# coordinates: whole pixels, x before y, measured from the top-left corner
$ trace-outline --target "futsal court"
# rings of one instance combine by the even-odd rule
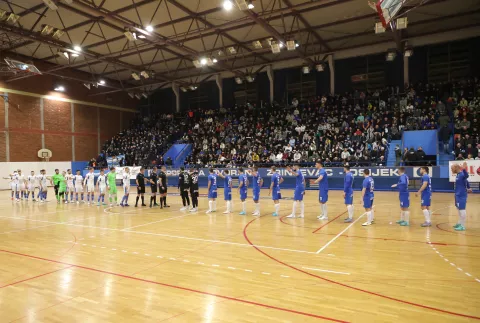
[[[355,193],[355,222],[343,223],[346,213],[341,191],[330,191],[329,221],[316,220],[319,210],[316,191],[306,191],[305,219],[285,219],[291,211],[293,191],[284,190],[280,217],[272,217],[273,203],[262,190],[261,217],[252,217],[253,203],[248,202],[248,216],[238,216],[240,205],[238,196],[234,195],[234,214],[224,215],[223,201],[219,199],[216,213],[205,215],[207,199],[201,196],[199,213],[180,212],[181,198],[172,194],[168,198],[169,209],[104,207],[71,204],[10,202],[9,192],[1,192],[0,273],[0,322],[297,322],[329,321],[340,322],[472,322],[480,320],[480,201],[477,195],[470,195],[467,207],[467,232],[455,232],[452,227],[457,222],[457,212],[453,205],[453,194],[433,193],[433,225],[429,228],[420,228],[423,219],[418,198],[412,197],[410,227],[401,227],[394,223],[399,217],[398,193],[375,192],[375,224],[369,227],[361,227],[365,216],[360,204],[359,192]]]

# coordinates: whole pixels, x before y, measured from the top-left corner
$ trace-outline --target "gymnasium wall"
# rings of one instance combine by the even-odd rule
[[[53,154],[51,161],[77,161],[88,160],[97,156],[104,141],[110,138],[128,126],[135,115],[138,101],[130,99],[123,91],[110,96],[92,96],[93,92],[84,87],[81,83],[65,80],[58,81],[58,79],[48,75],[42,75],[8,83],[0,80],[0,110],[0,162],[15,162],[40,161],[36,154],[39,149],[46,148],[51,150]],[[57,84],[62,84],[66,89],[65,93],[53,92],[54,88]]]

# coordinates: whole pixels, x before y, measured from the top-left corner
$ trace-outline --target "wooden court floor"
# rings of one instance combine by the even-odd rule
[[[323,321],[348,322],[480,322],[480,195],[470,195],[467,207],[467,231],[458,233],[452,227],[457,219],[453,203],[453,194],[437,193],[433,195],[434,225],[430,228],[420,228],[423,221],[418,198],[412,197],[411,227],[400,227],[389,222],[397,220],[399,211],[397,193],[377,192],[375,200],[376,225],[362,228],[365,217],[360,206],[360,193],[356,192],[355,219],[361,218],[351,225],[342,222],[346,215],[341,192],[330,191],[329,221],[318,221],[317,191],[307,191],[305,219],[285,219],[291,211],[292,200],[282,200],[280,218],[272,217],[273,205],[264,189],[261,204],[262,217],[238,216],[240,205],[238,197],[234,196],[235,213],[225,216],[223,199],[218,199],[218,211],[211,215],[204,214],[208,200],[200,198],[200,213],[191,214],[179,211],[182,200],[177,196],[168,196],[169,209],[103,207],[69,204],[11,203],[8,192],[0,192],[0,322],[304,322]],[[253,202],[248,203],[248,215],[253,209]],[[293,196],[293,191],[284,191],[284,196]]]

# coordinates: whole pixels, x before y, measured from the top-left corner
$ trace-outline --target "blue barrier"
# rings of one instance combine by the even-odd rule
[[[437,130],[422,130],[418,131],[404,131],[402,140],[403,148],[409,148],[413,147],[415,150],[420,146],[422,147],[426,155],[437,155],[438,151],[438,134]]]

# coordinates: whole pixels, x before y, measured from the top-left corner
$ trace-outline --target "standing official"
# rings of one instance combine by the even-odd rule
[[[137,194],[135,207],[139,206],[138,205],[139,198],[141,197],[142,202],[141,206],[146,206],[144,202],[145,186],[145,178],[143,172],[144,174],[144,169],[145,168],[141,167],[139,172],[136,178],[137,190]]]
[[[181,167],[179,176],[178,189],[180,193],[182,200],[183,206],[180,210],[182,211],[187,210],[190,206],[189,194],[190,184],[190,179],[189,175],[186,171],[185,173],[184,167]]]
[[[158,170],[156,166],[154,166],[150,175],[150,176],[149,180],[151,189],[150,208],[151,208],[153,203],[153,206],[158,206],[158,205],[156,201],[157,191],[157,187],[158,177],[157,172]]]
[[[198,175],[198,171],[197,169],[193,169],[191,170],[190,179],[190,193],[192,201],[192,208],[189,212],[194,212],[198,211],[198,200],[199,192]]]

